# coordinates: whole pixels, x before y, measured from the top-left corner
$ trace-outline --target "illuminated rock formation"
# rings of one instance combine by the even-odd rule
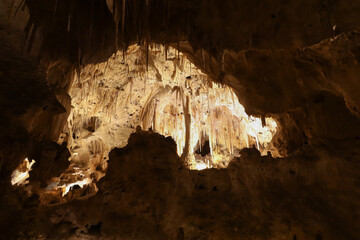
[[[29,177],[29,171],[33,170],[32,169],[32,165],[36,162],[33,160],[32,160],[29,162],[28,158],[25,158],[23,162],[19,165],[17,169],[14,170],[11,177],[11,184],[13,185],[17,185],[26,184],[25,180]]]
[[[150,129],[166,136],[171,136],[177,144],[177,151],[180,156],[185,156],[190,168],[217,167],[226,167],[236,153],[243,148],[255,145],[264,155],[269,151],[278,156],[277,152],[271,145],[272,138],[276,131],[277,125],[273,119],[265,118],[264,126],[259,118],[249,117],[233,92],[229,87],[212,82],[206,75],[199,70],[184,56],[171,47],[165,49],[162,45],[152,45],[147,54],[143,47],[132,45],[123,55],[119,52],[104,63],[86,66],[76,74],[70,89],[70,95],[72,99],[72,110],[62,136],[68,136],[68,146],[72,154],[71,160],[74,165],[81,165],[88,167],[87,176],[106,169],[106,162],[108,153],[112,148],[125,146],[128,138],[138,124],[144,129]],[[206,141],[209,145],[209,152],[205,154],[196,154],[197,149],[199,153]],[[104,175],[97,173],[97,179]],[[185,120],[188,114],[190,120]]]

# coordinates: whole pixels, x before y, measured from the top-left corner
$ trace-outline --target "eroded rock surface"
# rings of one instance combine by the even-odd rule
[[[360,201],[360,192],[356,188],[356,172],[360,162],[353,160],[344,161],[340,153],[323,148],[302,153],[286,159],[273,158],[269,156],[262,157],[256,149],[246,149],[241,152],[241,157],[233,160],[227,169],[208,169],[201,171],[188,170],[182,165],[176,153],[176,146],[173,140],[151,132],[138,131],[130,136],[128,145],[121,149],[115,149],[110,153],[109,168],[106,176],[98,182],[99,191],[95,197],[81,201],[75,201],[55,207],[35,210],[35,217],[23,234],[29,236],[26,230],[37,229],[39,235],[32,235],[34,240],[41,235],[47,239],[79,239],[83,238],[98,239],[273,239],[354,239],[359,238],[359,219],[357,218]],[[354,157],[359,160],[358,148]]]

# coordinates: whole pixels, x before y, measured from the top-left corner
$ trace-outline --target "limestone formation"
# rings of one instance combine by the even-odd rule
[[[322,239],[339,240],[360,239],[360,78],[360,2],[352,0],[257,0],[253,1],[237,0],[88,0],[1,0],[0,6],[0,239],[275,239]]]

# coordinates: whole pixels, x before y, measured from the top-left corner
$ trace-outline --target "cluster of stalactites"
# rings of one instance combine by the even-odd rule
[[[200,84],[198,89],[191,89],[190,85],[186,87],[185,81],[179,86],[179,90],[164,96],[155,99],[150,105],[151,110],[147,111],[148,115],[143,118],[143,127],[146,128],[150,127],[155,131],[167,136],[171,136],[177,144],[177,149],[179,156],[183,155],[184,148],[189,151],[185,154],[190,167],[196,169],[214,167],[226,167],[231,159],[236,156],[240,149],[247,148],[253,145],[264,155],[270,150],[270,143],[278,125],[272,118],[265,118],[265,124],[263,124],[260,118],[250,117],[245,113],[245,110],[234,93],[231,88],[217,84],[209,84],[206,82]],[[210,152],[205,156],[201,156],[197,153],[201,148],[205,141],[209,141]],[[186,128],[189,128],[188,148],[185,148],[187,143],[186,134]],[[185,114],[190,114],[190,122],[186,125]],[[189,101],[189,109],[187,110],[185,105],[185,101]],[[188,88],[192,91],[184,90],[182,90]]]
[[[177,151],[180,156],[186,156],[191,168],[225,167],[234,156],[238,156],[239,150],[254,145],[263,155],[272,150],[270,143],[277,127],[276,122],[271,118],[265,118],[265,122],[258,118],[248,116],[231,88],[220,84],[213,83],[182,54],[176,49],[159,45],[140,46],[132,44],[124,54],[119,53],[115,54],[106,62],[87,66],[80,70],[75,76],[70,92],[73,108],[68,120],[67,132],[70,136],[69,145],[75,145],[84,149],[81,145],[91,144],[91,142],[100,140],[105,145],[103,156],[107,156],[107,151],[115,147],[122,147],[126,145],[127,139],[138,124],[146,130],[150,129],[166,136],[171,136],[177,144]],[[86,126],[95,118],[96,132],[89,133]],[[201,150],[207,141],[209,150],[206,154]],[[76,132],[83,133],[77,136]]]

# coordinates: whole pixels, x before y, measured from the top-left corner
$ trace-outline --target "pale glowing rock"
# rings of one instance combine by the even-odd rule
[[[203,162],[199,162],[201,163],[196,163],[195,166],[194,164],[192,169],[197,170],[203,170],[209,168],[209,165]]]
[[[261,119],[246,115],[244,108],[239,102],[237,97],[230,87],[212,82],[183,55],[173,48],[169,47],[166,54],[164,45],[151,45],[147,57],[145,48],[132,44],[125,53],[125,60],[120,52],[110,58],[107,62],[87,65],[74,75],[74,79],[69,93],[72,99],[72,109],[63,133],[68,135],[68,147],[72,154],[70,159],[73,167],[81,168],[85,179],[92,177],[98,179],[103,176],[107,166],[107,157],[110,150],[115,147],[124,147],[130,135],[139,124],[145,130],[150,128],[154,131],[166,136],[171,136],[177,144],[177,151],[180,156],[185,156],[190,169],[202,169],[214,167],[226,167],[231,159],[238,154],[239,150],[254,145],[263,155],[270,151],[274,151],[271,142],[273,136],[276,132],[277,124],[272,118],[266,118],[263,126]],[[208,140],[209,152],[201,151]],[[69,183],[65,186],[67,190],[74,183]],[[185,129],[189,130],[188,136]],[[148,61],[148,71],[146,66]]]
[[[80,186],[81,188],[85,185],[87,185],[91,183],[93,181],[89,178],[85,178],[85,179],[71,183],[59,186],[56,187],[59,188],[62,190],[62,197],[64,197],[71,189],[73,187],[76,185]]]
[[[26,179],[29,177],[29,173],[32,169],[32,167],[35,162],[35,160],[32,160],[30,163],[28,159],[29,158],[25,158],[21,164],[13,171],[11,178],[11,184],[14,185],[22,185],[27,183]]]

